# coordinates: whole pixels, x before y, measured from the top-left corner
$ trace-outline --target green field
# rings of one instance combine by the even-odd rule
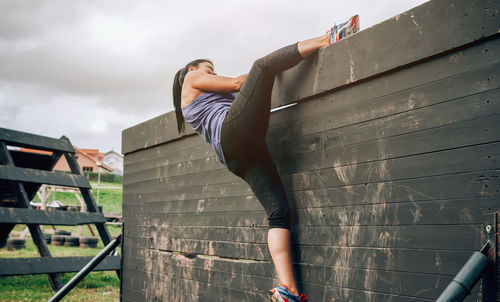
[[[47,275],[30,275],[28,276],[0,277],[0,301],[47,301],[54,293],[49,283]],[[88,275],[65,297],[63,301],[119,301],[119,289],[120,283],[115,271],[107,272],[93,272]],[[103,207],[103,213],[121,213],[122,197],[122,188],[117,189],[100,189],[99,205]],[[52,257],[83,256],[96,256],[104,246],[100,240],[96,249],[90,248],[69,247],[48,245]],[[10,251],[5,248],[0,248],[0,258],[19,258],[39,257],[38,252],[28,233],[25,250]],[[59,200],[66,205],[80,205],[73,193],[65,193],[57,192],[54,199]],[[78,236],[80,232],[80,226],[55,226],[55,228],[71,231],[73,236]],[[118,236],[121,232],[121,226],[107,226],[112,237]],[[11,235],[19,234],[26,229],[26,225],[16,225]],[[64,284],[77,273],[75,273],[60,274]],[[83,236],[92,236],[88,226],[82,226],[81,231]],[[44,233],[54,233],[54,228],[50,226],[42,226]],[[121,186],[121,184],[115,184],[101,183],[102,186]],[[93,232],[99,237],[96,228],[92,225]],[[93,193],[96,201],[97,189],[93,189]],[[49,202],[53,199],[51,195]]]

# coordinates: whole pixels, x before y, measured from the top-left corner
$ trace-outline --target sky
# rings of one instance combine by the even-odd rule
[[[426,2],[422,0],[362,0],[340,1],[254,0],[143,0],[139,1],[55,0],[40,1],[24,0],[0,0],[0,127],[58,138],[65,134],[75,146],[107,152],[111,150],[121,152],[121,133],[124,129],[173,110],[171,83],[177,70],[193,59],[208,58],[212,60],[219,75],[237,76],[248,72],[254,60],[280,47],[325,33],[335,22],[340,23],[356,13],[360,15],[361,30],[365,29]]]

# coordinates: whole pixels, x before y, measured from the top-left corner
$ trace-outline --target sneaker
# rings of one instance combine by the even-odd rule
[[[287,286],[282,284],[281,286],[271,289],[269,292],[270,301],[273,302],[297,302],[306,301],[309,299],[303,294],[299,295],[301,296],[296,296],[289,292],[288,288]]]
[[[333,28],[331,28],[331,33],[330,37],[329,44],[332,44],[354,33],[358,32],[360,28],[359,15],[356,15],[352,17],[347,21],[338,25],[335,24]]]

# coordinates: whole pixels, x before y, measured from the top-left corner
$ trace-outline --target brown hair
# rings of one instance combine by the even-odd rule
[[[184,119],[181,108],[181,95],[182,87],[184,80],[186,74],[190,66],[198,67],[199,63],[207,62],[213,64],[210,60],[206,59],[198,59],[190,62],[183,68],[182,68],[176,73],[174,77],[173,88],[173,102],[175,109],[178,131],[180,135],[184,130]]]

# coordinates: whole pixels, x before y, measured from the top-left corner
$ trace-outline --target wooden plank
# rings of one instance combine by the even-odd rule
[[[0,168],[0,179],[18,182],[34,183],[39,184],[46,184],[70,187],[91,188],[87,178],[81,175],[77,175],[65,173],[45,171],[41,170],[25,168],[11,167],[2,165]]]
[[[189,174],[193,174],[205,172],[212,172],[216,170],[225,171],[228,169],[224,166],[223,166],[214,153],[211,152],[207,157],[185,160],[181,163],[175,163],[164,165],[158,163],[162,162],[160,158],[150,162],[155,162],[156,166],[145,165],[141,169],[137,168],[134,172],[130,171],[127,171],[125,182],[124,184],[130,184],[135,182],[159,178],[179,176]],[[190,154],[186,154],[186,158],[189,158]],[[238,179],[235,175],[233,178]]]
[[[434,128],[442,127],[496,115],[500,113],[500,103],[493,101],[500,96],[500,88],[490,91],[459,98],[433,105],[400,113],[396,113],[385,116],[367,120],[351,118],[350,124],[328,130],[331,125],[323,125],[326,131],[305,136],[299,136],[295,133],[288,134],[290,125],[283,125],[283,128],[276,129],[291,136],[268,136],[269,148],[274,158],[285,157],[297,157],[304,153],[324,151],[330,145],[334,144],[339,147],[345,148],[360,143],[402,135]],[[313,124],[326,124],[330,121],[341,122],[345,116],[362,116],[373,113],[371,106],[366,105],[362,107],[354,106],[350,108],[358,113],[341,111],[330,114],[327,121],[321,120],[317,115],[312,121],[302,124],[303,129]],[[404,107],[408,105],[395,100],[390,108],[399,106]],[[388,108],[383,103],[376,107]]]
[[[314,227],[299,225],[292,228],[292,243],[299,245],[362,247],[387,248],[427,249],[470,250],[482,244],[482,228],[478,225],[469,224],[455,225],[438,224],[434,225],[395,225],[375,226],[359,225],[353,226],[333,225]],[[267,234],[268,228],[246,228],[203,226],[199,227],[189,226],[164,226],[150,225],[152,226],[130,227],[126,234],[129,238],[150,237],[160,240],[167,238],[197,240],[220,241],[267,244]]]
[[[337,43],[332,47],[326,47],[319,50],[318,54],[290,69],[284,72],[278,77],[274,87],[273,107],[280,106],[353,83],[384,73],[399,69],[431,57],[446,53],[453,49],[476,42],[482,38],[488,37],[497,38],[500,25],[498,19],[491,12],[500,10],[498,1],[484,0],[472,2],[464,0],[456,1],[444,0],[442,1],[429,1],[409,11],[371,27]],[[443,26],[443,20],[455,20],[450,22]],[[335,66],[335,68],[325,68],[329,66]]]
[[[415,224],[419,225],[426,224],[440,225],[445,224],[479,224],[483,222],[486,214],[492,213],[492,211],[499,210],[498,199],[483,199],[441,200],[387,204],[361,205],[346,207],[332,207],[292,210],[293,225],[319,227],[333,225],[355,226],[360,225],[372,225],[377,226]],[[124,220],[126,224],[137,225],[144,224],[144,221],[154,221],[165,226],[201,226],[264,227],[268,226],[267,217],[264,211],[250,211],[215,212],[210,212],[199,214],[166,214],[162,213],[140,214],[124,213]],[[448,208],[443,209],[444,205]]]
[[[393,272],[369,270],[342,268],[334,268],[326,272],[327,268],[322,266],[296,265],[296,273],[304,279],[306,284],[324,287],[343,287],[350,290],[363,291],[383,292],[387,294],[400,294],[407,295],[411,293],[417,297],[430,299],[437,297],[451,279],[449,276],[421,274],[412,274],[401,272]],[[210,282],[209,287],[198,295],[206,295],[219,296],[211,290],[218,287],[235,289],[244,292],[261,292],[273,283],[272,279],[247,274],[246,271],[220,271],[213,269],[207,271],[206,267],[199,267],[188,265],[178,260],[176,263],[168,264],[169,269],[155,269],[146,273],[155,276],[166,276],[177,279],[182,279],[186,282]],[[136,267],[146,267],[146,263],[139,261]],[[168,289],[175,290],[176,287],[170,281]],[[312,293],[319,293],[315,289]],[[441,285],[436,288],[436,284]]]
[[[450,175],[442,175],[437,168],[432,175],[412,175],[415,177],[404,177],[404,174],[400,174],[400,179],[383,181],[383,184],[376,182],[365,182],[366,178],[360,178],[358,183],[347,185],[339,181],[328,183],[332,186],[326,186],[314,178],[307,179],[311,181],[306,188],[306,183],[288,184],[286,187],[295,189],[288,193],[289,200],[295,209],[329,206],[338,206],[381,203],[389,201],[394,202],[401,202],[468,198],[487,197],[499,197],[495,189],[495,184],[485,178],[484,172],[468,172],[464,173],[449,171]],[[258,200],[250,193],[240,196],[232,194],[227,196],[209,198],[207,191],[195,195],[180,192],[176,195],[170,195],[170,192],[131,192],[124,194],[124,209],[132,212],[149,213],[190,213],[223,212],[237,210],[256,210],[260,208]],[[328,174],[316,176],[326,178]],[[359,195],[363,198],[353,198]]]
[[[492,45],[493,41],[486,43],[480,47],[474,47],[472,51],[465,50],[461,52],[453,53],[446,57],[430,61],[352,86],[317,97],[310,101],[273,113],[271,117],[268,137],[276,136],[283,138],[301,136],[371,120],[390,115],[414,110],[482,92],[498,88],[500,80],[496,71],[498,68],[490,68],[497,65],[500,57],[500,38]],[[444,116],[451,116],[446,112],[442,112]],[[490,50],[496,55],[490,57]],[[272,134],[277,131],[277,135]]]
[[[154,301],[163,301],[167,300],[174,301],[213,301],[214,297],[223,297],[231,301],[262,301],[266,299],[267,295],[265,291],[259,293],[246,291],[222,286],[209,284],[203,281],[198,281],[176,276],[166,276],[162,274],[155,274],[149,273],[150,283],[145,284],[140,288],[141,292],[135,291],[133,293],[139,300]],[[143,271],[136,269],[132,269],[133,274],[144,275]],[[163,284],[164,286],[160,287],[156,284]]]
[[[0,208],[0,223],[29,224],[54,225],[79,225],[95,223],[105,223],[106,219],[102,213],[98,213],[80,212],[82,213],[59,211],[55,210],[51,211],[34,210],[30,209],[16,208]]]
[[[493,176],[491,181],[481,172],[475,173],[465,173],[424,178],[395,180],[381,183],[363,183],[320,189],[299,190],[289,193],[289,201],[295,209],[348,206],[375,204],[397,203],[441,200],[488,198],[498,198],[498,184]],[[124,209],[145,214],[157,213],[166,214],[201,214],[213,212],[253,211],[262,209],[257,199],[253,195],[241,196],[231,196],[214,198],[186,199],[180,198],[168,201],[165,194],[153,194],[139,193],[137,194],[129,194],[123,197],[130,202],[124,205]]]
[[[269,275],[263,267],[269,267],[268,271],[273,271],[270,263],[256,263],[240,261],[221,258],[205,258],[201,256],[189,261],[167,255],[173,253],[155,253],[152,257],[165,265],[148,268],[147,261],[143,258],[130,259],[139,270],[135,270],[133,275],[168,276],[198,282],[210,282],[211,286],[218,286],[247,291],[259,292],[271,284],[273,275]],[[326,266],[317,265],[295,264],[296,274],[302,277],[306,284],[319,286],[344,287],[356,290],[373,291],[382,291],[387,294],[400,294],[407,295],[411,293],[417,297],[428,298],[437,297],[451,279],[451,276],[400,272],[353,268],[335,267],[331,268]],[[251,267],[262,266],[262,275]]]
[[[488,161],[492,157],[497,157],[497,151],[491,147],[495,144],[489,144],[483,149],[485,156],[473,156],[468,159],[461,156],[468,152],[461,152],[457,149],[447,150],[440,152],[425,153],[409,156],[391,158],[397,151],[389,151],[381,156],[375,154],[372,149],[372,156],[383,157],[390,158],[386,160],[378,160],[356,163],[350,153],[346,151],[342,155],[336,154],[340,160],[345,160],[345,162],[340,161],[338,166],[331,168],[327,168],[287,175],[282,175],[283,180],[287,187],[289,186],[297,190],[304,190],[333,187],[375,183],[395,180],[416,178],[459,173],[477,172],[484,171],[483,173],[491,174],[494,179],[495,172],[490,171],[495,169],[496,161],[494,160],[489,163],[492,167],[474,171],[474,168],[468,168],[473,165],[474,161],[482,162],[488,165]],[[415,148],[425,148],[425,146],[421,146]],[[351,149],[352,152],[356,152],[356,149]],[[393,153],[388,156],[387,153]],[[451,157],[445,158],[446,155]],[[454,158],[455,154],[458,158]]]
[[[55,273],[60,273],[77,272],[83,268],[93,257],[43,257],[41,258],[4,258],[0,259],[0,275],[3,276],[25,275]],[[120,256],[108,256],[92,271],[99,271],[120,270]]]
[[[352,165],[386,159],[406,157],[433,152],[455,149],[482,144],[498,142],[500,138],[497,131],[500,126],[500,115],[488,117],[456,124],[396,136],[364,142],[344,147],[337,144],[338,136],[329,137],[325,135],[320,143],[325,147],[317,151],[289,157],[277,158],[276,163],[282,174],[287,174],[336,166]]]
[[[14,162],[14,166],[21,168],[30,168],[39,170],[43,170],[50,171],[52,167],[52,154],[42,154],[12,150],[9,150]]]
[[[49,151],[57,151],[74,153],[75,152],[71,144],[66,141],[60,139],[56,139],[44,136],[37,135],[29,133],[17,131],[9,129],[4,128],[0,128],[0,140],[3,140],[7,145],[21,147],[30,148]]]
[[[427,176],[436,173],[442,174],[469,171],[473,171],[479,166],[489,169],[497,167],[495,159],[499,156],[494,152],[498,144],[489,142],[496,139],[489,136],[500,123],[497,121],[499,116],[494,117],[408,134],[353,145],[346,148],[332,146],[331,150],[314,153],[295,158],[279,159],[278,164],[284,182],[298,189],[304,187],[297,180],[310,184],[321,177],[323,186],[332,186],[340,184],[355,184],[356,180],[351,178],[359,174],[363,175],[372,174],[366,182],[376,181],[376,176],[381,175],[380,180],[390,180],[396,178],[387,178],[404,172],[404,178]],[[233,184],[237,180],[239,184],[241,181],[225,169],[201,173],[170,177],[157,171],[157,177],[148,182],[148,191],[153,192],[163,189],[172,193],[188,190],[193,192],[211,190],[224,183]],[[143,181],[136,183],[128,183],[125,189],[125,195],[144,185]],[[315,170],[310,172],[305,172],[288,175],[303,164],[314,165],[307,170]],[[465,136],[470,131],[470,136],[454,139],[458,133]],[[379,153],[381,146],[389,149],[383,153]],[[246,187],[242,184],[241,190],[247,191]],[[485,127],[489,128],[489,132],[484,132]],[[329,168],[319,169],[328,164]],[[205,199],[214,196],[204,195]],[[285,163],[287,159],[292,163]],[[437,161],[441,165],[434,165]]]
[[[318,265],[329,267],[346,267],[364,269],[382,270],[429,274],[443,274],[451,276],[457,273],[457,263],[465,263],[475,247],[468,251],[432,250],[392,248],[348,247],[324,246],[293,245],[295,263]],[[136,240],[132,243],[128,243],[127,247],[134,249],[151,249],[190,254],[195,254],[227,258],[240,259],[251,263],[271,260],[266,244],[253,244],[234,242],[173,239],[164,239],[149,247]]]
[[[128,213],[123,215],[124,223],[137,224],[142,224],[145,220],[160,221],[165,225],[194,226],[209,226],[207,225],[220,226],[247,227],[263,227],[268,226],[267,215],[263,209],[259,211],[223,212],[219,212],[199,214],[148,214],[146,215],[142,214]],[[169,220],[166,222],[167,216]]]
[[[298,191],[346,186],[347,190],[356,189],[355,193],[366,194],[380,194],[380,189],[377,183],[381,181],[385,182],[450,174],[464,173],[475,170],[480,171],[493,170],[497,168],[499,143],[492,143],[439,152],[427,153],[412,156],[358,163],[288,175],[282,175],[285,186],[289,190]],[[229,172],[216,172],[197,175],[190,175],[156,180],[134,184],[130,184],[124,188],[124,205],[132,204],[140,200],[147,203],[153,202],[183,200],[191,200],[196,201],[214,198],[244,196],[249,196],[253,195],[246,184],[242,181],[226,183],[218,183],[224,174]],[[416,181],[411,184],[417,186],[414,196],[418,196],[418,190],[425,189]],[[468,186],[472,180],[481,175],[477,174],[470,179],[464,179]],[[348,159],[352,157],[350,153],[343,152]],[[148,189],[144,191],[143,186],[147,183]],[[452,185],[461,185],[454,180]],[[352,187],[361,184],[367,187]],[[403,194],[409,194],[409,187]],[[478,185],[478,192],[483,189]],[[316,200],[321,200],[321,193]],[[347,199],[342,197],[341,201]],[[434,187],[431,182],[430,186]]]
[[[203,145],[200,143],[205,141],[198,135],[188,135],[179,140],[172,141],[167,144],[159,144],[140,151],[128,154],[124,158],[125,162],[123,166],[129,168],[131,163],[139,165],[149,162],[152,158],[161,160],[162,161],[174,162],[177,158],[184,161],[185,157],[183,154],[192,149],[200,150],[193,153],[203,153],[211,148],[206,148],[206,141]],[[205,148],[202,150],[200,146]]]

